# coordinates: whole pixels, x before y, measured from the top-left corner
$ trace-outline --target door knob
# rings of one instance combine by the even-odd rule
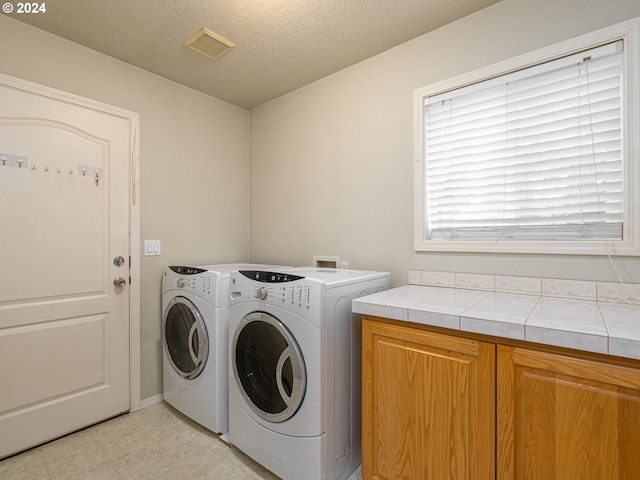
[[[123,278],[118,276],[114,279],[113,284],[117,287],[124,287],[127,283],[127,281]]]

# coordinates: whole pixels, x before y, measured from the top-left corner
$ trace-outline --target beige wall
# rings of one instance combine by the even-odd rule
[[[161,343],[160,282],[162,267],[171,264],[196,264],[248,260],[248,146],[247,141],[248,111],[194,91],[149,73],[0,15],[0,72],[138,112],[140,116],[140,195],[141,239],[158,239],[162,241],[162,255],[158,257],[141,257],[141,336],[142,374],[141,396],[143,400],[162,391],[161,363],[162,347]]]
[[[250,228],[252,261],[310,264],[313,254],[340,256],[350,261],[352,268],[391,270],[393,285],[406,284],[408,269],[414,269],[616,281],[617,277],[607,257],[472,254],[416,254],[413,249],[413,91],[418,88],[617,23],[640,15],[640,3],[636,0],[506,0],[494,6],[358,64],[251,111],[251,144]],[[640,259],[614,258],[613,262],[624,282],[640,282]]]

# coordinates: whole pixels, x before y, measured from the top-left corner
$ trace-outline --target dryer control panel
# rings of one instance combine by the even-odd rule
[[[206,272],[207,270],[198,267],[182,266],[169,266],[169,269],[176,273],[180,275],[194,275]]]
[[[258,302],[262,305],[273,305],[285,308],[300,315],[315,324],[321,323],[320,315],[321,299],[323,288],[322,283],[317,280],[283,271],[279,272],[260,270],[241,270],[231,274],[230,304],[241,302]]]
[[[190,290],[196,292],[200,292],[208,294],[211,293],[212,283],[212,278],[208,274],[203,276],[193,277],[176,277],[176,287],[180,289],[185,289]]]
[[[288,287],[283,287],[278,293],[281,298],[285,301],[292,303],[296,302],[298,303],[309,304],[310,298],[311,286],[290,286]]]
[[[192,292],[199,295],[210,296],[215,286],[214,274],[204,269],[195,267],[183,266],[169,266],[164,272],[163,287],[164,290],[175,288]]]
[[[303,279],[304,277],[296,275],[287,274],[286,272],[276,272],[260,270],[240,270],[239,273],[248,278],[256,281],[268,283],[283,283],[290,282]]]
[[[255,299],[264,300],[271,296],[275,300],[292,304],[297,303],[301,306],[310,304],[310,298],[311,286],[305,285],[291,285],[290,282],[297,282],[306,278],[302,276],[289,274],[285,272],[257,271],[256,270],[244,270],[238,272],[243,276],[253,281],[263,283],[254,285],[254,289]]]

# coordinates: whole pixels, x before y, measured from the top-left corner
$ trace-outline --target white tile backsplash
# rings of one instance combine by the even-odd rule
[[[533,295],[540,296],[542,291],[541,286],[542,278],[528,277],[500,276],[495,276],[495,291],[500,292]]]
[[[494,291],[495,289],[495,277],[492,275],[475,274],[455,273],[455,284],[456,288],[479,290]]]
[[[450,287],[455,287],[455,274],[448,272],[444,272],[422,271],[420,277],[420,284],[429,286]]]
[[[587,281],[567,280],[542,278],[542,296],[582,300],[588,300],[595,301],[597,296],[596,282],[592,281]]]
[[[411,285],[419,285],[420,283],[421,276],[421,272],[417,270],[409,270],[408,273],[408,284]]]
[[[607,282],[597,282],[597,300],[603,302],[614,302],[640,305],[640,284],[626,284]]]

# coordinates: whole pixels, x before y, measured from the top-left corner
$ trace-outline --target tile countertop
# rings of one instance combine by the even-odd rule
[[[640,359],[640,304],[614,303],[539,295],[522,294],[420,285],[407,285],[353,300],[353,311],[358,313],[469,332],[477,333],[629,358]]]

